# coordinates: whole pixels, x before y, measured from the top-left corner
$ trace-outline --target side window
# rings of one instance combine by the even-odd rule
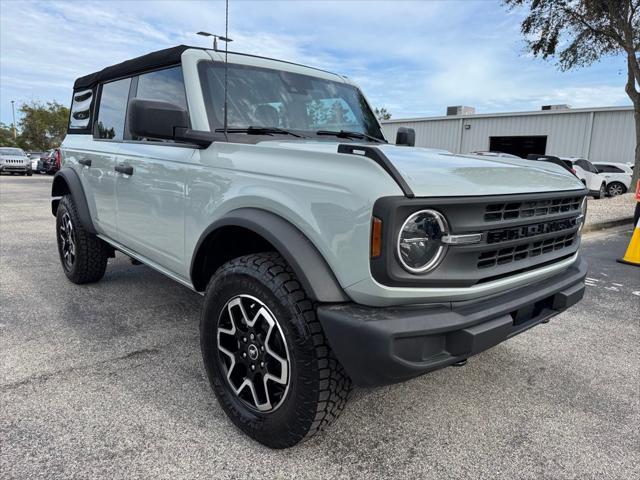
[[[94,137],[102,139],[122,140],[124,131],[125,119],[131,79],[129,78],[104,84],[101,91],[100,102],[98,109],[98,117],[94,129]]]
[[[148,100],[165,101],[181,107],[187,111],[186,94],[181,66],[146,73],[137,77],[137,86],[134,98],[138,98]],[[131,140],[144,140],[146,139],[130,134]],[[172,140],[161,140],[164,142],[174,143]]]
[[[589,166],[585,160],[578,160],[574,162],[576,163],[575,164],[580,167],[584,170],[586,171],[590,171]]]
[[[584,162],[588,170],[592,173],[599,173],[597,169],[588,161],[584,160]]]
[[[187,109],[187,105],[185,88],[182,71],[181,67],[174,67],[139,75],[138,82],[135,98],[141,98],[151,100],[166,101]]]
[[[607,166],[609,165],[604,165],[594,164],[594,166],[598,172],[599,173],[609,173],[616,172],[616,171],[615,167]]]
[[[72,101],[69,124],[69,130],[80,130],[88,128],[91,115],[91,108],[93,97],[93,91],[91,89],[74,92]]]

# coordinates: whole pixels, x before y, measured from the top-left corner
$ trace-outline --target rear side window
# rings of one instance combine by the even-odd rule
[[[605,165],[595,164],[595,166],[600,173],[626,173],[621,169],[615,166],[609,165]]]
[[[131,80],[130,78],[124,79],[104,84],[101,90],[97,121],[94,128],[94,137],[101,139],[122,140],[123,138],[127,105]]]
[[[74,92],[72,101],[69,124],[69,130],[82,130],[89,127],[91,116],[91,109],[93,98],[93,92],[91,89],[85,90]]]

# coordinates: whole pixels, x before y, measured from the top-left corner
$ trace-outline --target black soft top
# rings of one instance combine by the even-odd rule
[[[99,83],[134,75],[146,71],[175,65],[180,63],[182,53],[189,49],[210,50],[210,49],[185,45],[177,46],[149,53],[105,68],[97,72],[76,79],[74,85],[74,91],[90,88]],[[297,63],[280,60],[262,56],[230,51],[229,54],[239,55],[276,61],[304,67],[338,76],[341,77],[333,72]]]
[[[89,88],[98,83],[127,76],[133,75],[142,71],[174,65],[180,63],[182,53],[186,50],[192,48],[200,48],[182,45],[157,51],[107,67],[97,72],[76,79],[74,86],[74,90]]]

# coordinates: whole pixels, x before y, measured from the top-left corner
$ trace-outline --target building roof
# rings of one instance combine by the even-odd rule
[[[393,119],[381,121],[382,124],[404,123],[413,122],[444,120],[489,118],[502,117],[528,116],[539,115],[557,115],[577,113],[600,112],[633,111],[633,106],[614,106],[610,107],[574,108],[551,110],[544,110],[516,112],[492,113],[482,114],[460,115],[409,118]]]

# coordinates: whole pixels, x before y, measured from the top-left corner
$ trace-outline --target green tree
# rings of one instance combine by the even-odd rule
[[[69,115],[69,110],[64,106],[54,101],[45,103],[37,102],[32,102],[29,104],[24,104],[19,108],[22,116],[18,124],[20,128],[20,134],[18,143],[26,150],[37,150],[44,151],[59,146],[65,135],[67,127]]]
[[[561,70],[565,71],[577,67],[587,66],[606,56],[624,56],[627,64],[627,70],[625,90],[632,102],[634,109],[636,140],[634,178],[634,186],[640,170],[640,17],[640,0],[502,0],[508,8],[528,6],[528,14],[521,24],[521,30],[530,51],[536,56],[545,59],[555,57]]]
[[[391,119],[392,115],[391,113],[386,110],[386,108],[382,107],[384,108],[376,108],[374,109],[374,113],[378,119],[380,121],[387,120]]]
[[[15,147],[19,146],[18,140],[14,138],[13,128],[12,125],[7,125],[3,123],[0,123],[0,146]]]

